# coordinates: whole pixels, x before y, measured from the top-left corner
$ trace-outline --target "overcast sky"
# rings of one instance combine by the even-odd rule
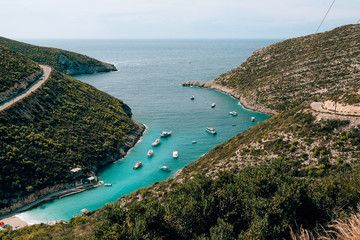
[[[288,38],[311,34],[315,32],[333,0],[0,0],[0,36],[16,39],[43,38],[104,38],[127,39],[138,38],[142,39],[177,38]],[[360,18],[360,0],[337,0],[332,8],[319,32],[330,30],[341,25],[357,23]]]

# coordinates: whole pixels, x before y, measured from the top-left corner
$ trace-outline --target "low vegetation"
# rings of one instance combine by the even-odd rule
[[[286,40],[269,46],[254,52],[245,62],[235,69],[221,75],[212,81],[236,90],[249,105],[258,109],[262,106],[280,112],[289,109],[293,106],[296,106],[297,102],[333,100],[345,103],[360,103],[359,92],[360,87],[360,24],[343,26],[330,31]]]

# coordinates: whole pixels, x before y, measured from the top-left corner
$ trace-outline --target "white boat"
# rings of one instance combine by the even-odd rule
[[[206,127],[206,131],[210,133],[215,134],[217,133],[215,129],[211,127]]]
[[[216,105],[216,103],[212,103],[211,106],[211,108],[214,108]]]
[[[193,95],[189,98],[192,100],[196,99],[195,98]]]
[[[147,153],[147,157],[152,157],[153,155],[153,150],[149,150]]]
[[[173,152],[173,158],[178,158],[178,152],[179,151],[175,150]]]
[[[193,144],[197,143],[197,141],[193,140],[195,141],[192,141]]]
[[[232,111],[228,113],[233,116],[237,116],[238,115],[236,111]]]
[[[168,172],[172,171],[171,170],[168,166],[163,166],[159,168],[161,169],[160,170]]]
[[[112,184],[110,183],[105,183],[104,186],[112,186]]]
[[[140,166],[141,168],[142,162],[140,161],[136,163],[133,167],[133,169],[138,169]]]
[[[255,122],[255,117],[251,117],[251,121],[254,122]]]
[[[171,135],[172,133],[172,131],[163,131],[160,133],[160,137],[167,137]]]
[[[160,144],[161,140],[160,139],[156,139],[152,144],[152,146],[156,146]]]

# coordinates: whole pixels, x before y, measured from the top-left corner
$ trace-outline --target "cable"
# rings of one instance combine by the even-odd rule
[[[331,5],[326,13],[319,26],[316,31],[317,34],[321,26],[329,12],[335,2],[335,0],[333,0],[332,4]]]
[[[360,22],[360,18],[357,23],[358,25]]]

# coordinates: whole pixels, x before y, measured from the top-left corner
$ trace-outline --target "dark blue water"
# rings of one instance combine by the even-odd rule
[[[112,183],[112,187],[102,186],[82,193],[57,200],[21,214],[20,217],[29,222],[43,222],[63,219],[68,220],[75,215],[79,214],[81,209],[95,210],[108,202],[113,202],[122,196],[128,194],[137,189],[148,186],[157,181],[161,181],[173,176],[176,172],[186,165],[194,161],[218,144],[224,142],[233,136],[266,119],[267,115],[245,110],[236,100],[225,94],[212,90],[188,87],[182,87],[181,83],[185,81],[197,81],[206,82],[225,72],[238,66],[250,56],[252,52],[277,41],[274,40],[55,40],[33,40],[28,42],[45,46],[51,46],[78,52],[114,64],[120,70],[116,72],[76,76],[77,79],[90,84],[111,95],[122,100],[130,106],[133,112],[133,119],[146,125],[147,129],[142,139],[130,152],[127,157],[103,169],[99,173],[100,178],[106,183]],[[162,140],[161,144],[155,148],[150,145],[162,130],[174,131],[171,136]],[[211,135],[204,130],[208,126],[213,127],[217,130],[218,135]],[[137,161],[143,161],[143,166],[136,170],[131,169]],[[164,165],[169,166],[172,172],[163,172],[158,169]],[[172,159],[172,150],[179,150],[179,159]],[[149,149],[153,149],[155,155],[151,158],[147,158],[146,154]],[[238,117],[230,116],[229,111],[238,111]],[[256,122],[251,122],[252,115],[256,118]],[[215,108],[210,107],[213,102],[217,103]],[[190,100],[191,95],[195,95],[195,100]],[[196,140],[196,144],[191,143]]]

